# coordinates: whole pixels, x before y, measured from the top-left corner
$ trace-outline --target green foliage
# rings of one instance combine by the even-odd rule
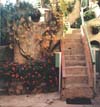
[[[68,13],[71,13],[73,11],[74,7],[76,1],[72,2],[73,3],[69,2],[68,1],[67,8]]]
[[[76,3],[76,0],[75,0],[72,2],[68,2],[68,3],[63,0],[60,0],[60,8],[63,14],[66,16],[73,11],[75,3]]]
[[[92,35],[93,33],[94,35],[99,33],[100,31],[100,25],[95,26],[97,25],[93,26],[91,26],[92,31]]]
[[[0,5],[0,17],[1,15],[0,19],[0,23],[1,21],[0,26],[0,33],[1,31],[0,36],[0,41],[1,39],[0,44],[1,45],[9,44],[9,36],[12,36],[13,34],[11,27],[11,25],[12,27],[14,22],[16,25],[19,24],[21,18],[23,17],[25,20],[26,21],[30,20],[29,19],[30,16],[33,22],[34,21],[39,21],[41,15],[39,10],[34,8],[33,7],[32,5],[26,2],[21,2],[18,4],[14,5],[10,3],[11,4]]]
[[[77,18],[77,20],[70,26],[73,28],[80,28],[80,27],[82,23],[81,17]]]
[[[95,18],[95,13],[93,11],[89,11],[85,13],[84,18],[85,21],[88,21],[94,18]]]
[[[50,4],[50,1],[48,0],[44,0],[45,5],[46,4]]]
[[[13,10],[13,7],[10,3],[8,7],[8,5],[2,6],[4,5],[0,5],[0,17],[1,15],[0,19],[0,23],[1,21],[0,26],[0,30],[1,34],[0,32],[0,38],[1,42],[0,42],[2,46],[3,42],[7,42],[5,43],[8,44],[8,31],[7,33],[8,29],[8,24],[11,20],[12,15],[13,14],[12,10]],[[11,14],[11,13],[12,13],[12,14]]]

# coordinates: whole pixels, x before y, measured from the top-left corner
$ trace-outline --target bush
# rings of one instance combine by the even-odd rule
[[[90,27],[92,28],[92,34],[94,34],[94,35],[98,34],[100,30],[99,26],[94,26]]]
[[[84,18],[85,21],[88,21],[94,18],[95,18],[95,13],[93,11],[89,11],[85,13]]]
[[[0,45],[5,45],[10,43],[10,36],[11,38],[14,34],[12,27],[14,22],[17,26],[19,23],[21,22],[19,22],[22,17],[24,18],[27,23],[29,19],[30,16],[33,22],[34,20],[35,22],[39,21],[41,14],[39,10],[34,8],[33,7],[32,5],[26,2],[20,2],[19,5],[14,5],[10,3],[11,4],[0,5],[0,38],[1,42],[0,40]]]
[[[77,18],[77,20],[70,26],[73,28],[80,28],[81,24],[82,24],[81,17]]]
[[[57,91],[58,87],[58,77],[59,73],[57,68],[55,68],[55,61],[54,56],[49,56],[51,57],[46,57],[42,59],[40,60],[42,61],[38,61],[25,64],[20,65],[15,63],[10,63],[2,64],[0,67],[0,79],[2,79],[7,82],[11,82],[10,83],[13,81],[21,81],[19,82],[23,83],[24,89],[29,92],[31,92],[35,89],[40,86],[40,89],[42,89],[42,84],[44,84],[43,91],[48,92],[53,91]]]

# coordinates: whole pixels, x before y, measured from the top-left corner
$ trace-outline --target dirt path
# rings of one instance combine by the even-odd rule
[[[15,96],[17,95],[7,96],[8,95],[4,96],[0,96],[0,107],[48,107],[49,106],[56,101],[59,100],[59,94],[57,93],[51,93],[49,94],[44,94],[30,95],[23,95]]]

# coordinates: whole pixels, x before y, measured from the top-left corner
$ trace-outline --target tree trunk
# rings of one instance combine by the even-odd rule
[[[23,32],[23,34],[18,35],[19,41],[18,40],[19,43],[15,45],[14,52],[14,62],[16,62],[20,64],[26,63],[27,61],[27,59],[31,59],[36,60],[40,58],[40,44],[39,46],[40,40],[38,39],[41,39],[41,34],[40,34],[43,29],[40,24],[36,23],[38,24],[34,24],[33,27],[30,28],[30,30],[27,30]]]
[[[26,60],[21,54],[18,46],[16,45],[14,49],[14,62],[17,63],[22,64],[26,62]]]

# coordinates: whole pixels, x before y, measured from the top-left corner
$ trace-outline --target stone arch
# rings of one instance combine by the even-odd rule
[[[90,42],[92,47],[93,60],[94,64],[94,68],[96,72],[100,73],[100,65],[99,67],[100,59],[100,42],[97,40],[93,40]]]
[[[96,40],[93,40],[89,43],[93,46],[96,46],[98,49],[100,46],[100,42]]]

